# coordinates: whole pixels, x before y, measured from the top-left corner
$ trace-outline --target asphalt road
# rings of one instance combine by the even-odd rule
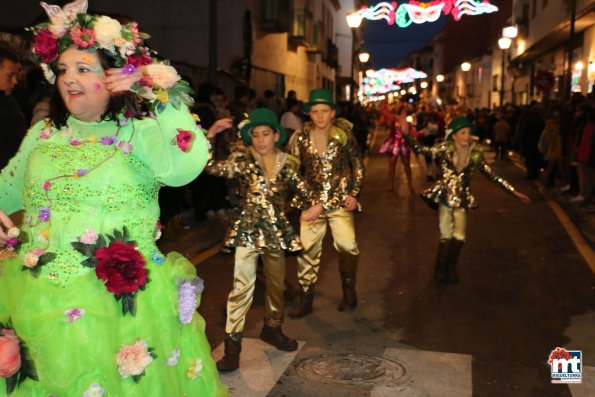
[[[358,280],[359,306],[355,311],[340,313],[335,309],[341,295],[337,258],[328,235],[325,244],[320,282],[317,286],[313,314],[299,320],[287,319],[283,327],[287,334],[306,343],[269,395],[306,397],[367,396],[413,395],[534,396],[577,396],[567,385],[552,385],[547,359],[551,350],[559,346],[583,351],[583,366],[595,366],[595,277],[538,191],[523,178],[523,173],[510,162],[496,162],[493,167],[533,200],[526,206],[479,174],[474,177],[472,189],[481,207],[469,214],[467,238],[459,263],[461,282],[456,285],[438,285],[431,280],[438,237],[437,214],[407,189],[402,170],[398,171],[397,192],[386,192],[386,157],[372,155],[368,162],[365,189],[361,198],[364,212],[356,217],[357,234],[361,252]],[[199,311],[207,319],[207,335],[213,347],[223,341],[225,300],[232,283],[233,255],[217,253],[198,264],[198,271],[206,286]],[[310,374],[304,368],[316,362],[348,357],[352,359],[386,358],[395,353],[402,372],[375,385],[374,369],[364,362],[363,374],[347,374],[339,380]],[[262,283],[258,283],[244,336],[257,338],[262,326],[263,306]],[[296,277],[295,258],[288,258],[287,305],[291,307]],[[425,185],[423,165],[412,159],[415,189],[419,192]],[[208,230],[210,238],[221,230]],[[452,363],[452,375],[445,369]],[[415,364],[416,357],[427,359]],[[450,354],[432,356],[433,352]]]

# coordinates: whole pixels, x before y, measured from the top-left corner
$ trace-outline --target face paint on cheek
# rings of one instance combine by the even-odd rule
[[[95,82],[94,85],[94,87],[96,91],[100,91],[103,87],[103,85],[99,82]]]

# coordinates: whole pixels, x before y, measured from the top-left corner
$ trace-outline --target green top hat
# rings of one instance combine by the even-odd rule
[[[309,113],[311,106],[319,104],[326,104],[330,106],[335,110],[336,114],[339,114],[340,110],[338,106],[334,102],[332,93],[327,89],[319,88],[311,91],[309,97],[309,101],[304,104],[304,111]]]
[[[473,127],[472,123],[464,116],[460,116],[453,118],[449,124],[446,131],[446,139],[451,139],[452,135],[458,131],[464,128],[468,128],[472,129]]]
[[[257,108],[249,113],[249,118],[240,124],[240,130],[241,136],[246,145],[252,145],[252,137],[251,132],[254,127],[265,125],[271,127],[279,133],[279,139],[276,143],[276,147],[282,145],[286,139],[286,130],[280,125],[274,112],[267,108]]]

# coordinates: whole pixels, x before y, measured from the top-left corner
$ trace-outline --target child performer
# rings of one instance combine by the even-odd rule
[[[389,128],[389,134],[379,149],[379,154],[388,154],[388,178],[387,191],[394,191],[394,181],[398,158],[400,158],[404,168],[409,190],[413,192],[414,190],[412,183],[412,175],[410,163],[410,157],[412,150],[410,146],[404,138],[402,133],[403,125],[405,125],[410,133],[415,134],[413,125],[405,120],[404,123],[398,118],[402,108],[407,108],[407,102],[400,102],[402,103],[389,105],[391,107],[384,106],[381,111],[384,118]]]
[[[218,371],[230,371],[238,369],[242,335],[246,315],[251,305],[254,291],[258,258],[262,256],[264,264],[264,274],[266,278],[265,317],[260,339],[284,351],[296,351],[298,343],[284,334],[281,328],[283,318],[285,279],[285,252],[301,251],[302,246],[299,238],[292,228],[284,213],[285,196],[289,188],[299,194],[302,202],[309,203],[308,190],[298,175],[299,162],[296,158],[277,149],[286,140],[286,132],[270,109],[258,108],[249,113],[249,118],[240,127],[241,136],[247,148],[234,151],[226,160],[216,162],[212,159],[207,165],[208,172],[214,175],[229,178],[236,178],[239,182],[241,195],[241,211],[228,231],[224,244],[226,248],[235,249],[234,285],[227,302],[226,336],[224,341],[225,355],[217,364]],[[211,139],[216,133],[207,135]]]
[[[467,209],[477,207],[475,200],[469,189],[471,178],[474,172],[478,170],[485,174],[489,179],[526,203],[531,202],[527,196],[519,192],[506,180],[496,175],[485,161],[481,147],[472,141],[471,130],[471,124],[465,117],[461,116],[453,119],[447,128],[445,141],[431,147],[423,147],[404,129],[404,136],[417,154],[433,154],[439,166],[439,176],[434,185],[422,192],[421,197],[434,209],[438,209],[439,219],[440,239],[436,261],[434,280],[441,283],[457,283],[459,279],[456,267],[459,254],[465,241],[466,235]],[[404,110],[401,114],[402,123],[407,118]]]
[[[335,248],[339,253],[339,268],[342,280],[343,298],[338,307],[339,311],[356,308],[357,298],[355,287],[359,251],[355,236],[353,211],[359,207],[357,198],[360,193],[364,176],[364,168],[361,160],[357,142],[351,131],[351,123],[343,119],[334,120],[337,109],[330,91],[325,89],[316,89],[311,91],[309,101],[303,105],[312,121],[304,124],[302,131],[295,131],[288,145],[289,151],[300,158],[302,174],[313,194],[313,202],[318,202],[309,213],[303,213],[301,218],[300,235],[305,250],[298,258],[298,279],[300,286],[300,303],[289,313],[290,317],[298,318],[309,314],[312,310],[314,286],[318,279],[323,239],[326,233],[327,222],[331,229]]]

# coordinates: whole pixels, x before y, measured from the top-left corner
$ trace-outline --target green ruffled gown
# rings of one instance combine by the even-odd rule
[[[19,244],[17,257],[0,262],[0,323],[11,322],[16,334],[28,349],[38,375],[39,381],[27,379],[13,391],[12,396],[40,397],[97,396],[123,397],[142,396],[185,396],[218,397],[227,395],[227,390],[220,382],[205,335],[205,320],[196,312],[191,322],[184,325],[179,316],[178,284],[183,280],[192,280],[197,276],[193,265],[178,253],[162,256],[155,244],[159,211],[157,199],[160,185],[180,186],[193,180],[206,164],[208,153],[206,139],[187,109],[177,110],[169,106],[155,118],[88,123],[69,118],[67,127],[59,130],[40,122],[30,129],[18,153],[2,172],[0,179],[0,208],[9,214],[22,209],[26,210],[21,235],[27,234],[29,242]],[[149,279],[144,290],[136,293],[136,316],[122,315],[122,305],[97,277],[94,269],[80,264],[87,258],[70,244],[90,234],[109,235],[126,227],[145,260]],[[157,355],[136,380],[120,373],[116,357],[123,345],[131,345],[140,339]],[[38,277],[23,267],[26,253],[38,249],[57,255],[52,261],[40,267]],[[195,137],[191,150],[182,151],[175,141],[180,129],[190,131]],[[6,396],[6,378],[0,377],[0,396]],[[198,293],[196,305],[201,301]]]

